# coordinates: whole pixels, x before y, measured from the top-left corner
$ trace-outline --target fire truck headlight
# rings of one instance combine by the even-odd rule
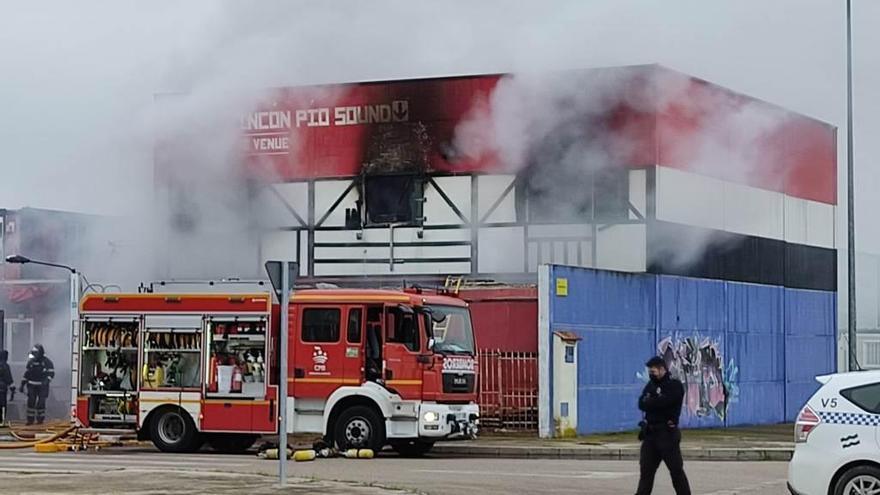
[[[423,416],[424,421],[428,423],[433,423],[438,421],[439,419],[439,414],[435,412],[431,411],[427,411]]]

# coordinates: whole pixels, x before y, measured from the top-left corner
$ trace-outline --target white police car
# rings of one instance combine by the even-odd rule
[[[789,465],[788,488],[793,495],[880,495],[880,370],[836,374],[817,377],[822,386],[799,412],[795,428],[795,452]]]

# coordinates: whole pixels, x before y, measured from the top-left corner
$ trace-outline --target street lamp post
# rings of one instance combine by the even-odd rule
[[[75,352],[79,345],[79,321],[78,306],[81,294],[80,279],[80,273],[74,268],[66,265],[30,259],[24,256],[18,255],[13,255],[6,258],[6,262],[16,264],[33,264],[65,269],[69,271],[70,277],[69,290],[69,303],[71,334],[71,347],[70,351],[71,361],[71,420],[73,421],[77,398],[77,388],[79,360],[78,353]]]
[[[855,234],[854,175],[853,137],[853,87],[852,64],[852,0],[847,0],[846,11],[847,93],[847,236],[847,256],[848,260],[847,273],[848,297],[848,322],[847,326],[848,346],[848,370],[851,371],[859,369],[857,357],[857,344],[856,340],[857,330],[855,263],[856,250],[855,245]]]

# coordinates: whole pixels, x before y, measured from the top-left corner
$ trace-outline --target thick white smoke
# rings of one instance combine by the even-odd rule
[[[554,199],[540,206],[548,210],[541,216],[545,218],[565,218],[567,212],[583,210],[593,185],[591,175],[622,168],[655,164],[637,162],[634,153],[651,139],[662,141],[674,156],[654,158],[674,160],[677,166],[698,174],[738,183],[777,187],[785,182],[786,176],[780,164],[786,151],[766,145],[769,139],[780,134],[790,115],[764,103],[723,91],[708,91],[702,83],[694,83],[685,76],[666,69],[646,66],[594,71],[552,71],[540,73],[518,73],[502,78],[487,100],[477,100],[470,115],[457,127],[454,145],[457,152],[472,158],[495,157],[504,171],[518,173],[533,169],[525,178],[529,189]],[[653,251],[674,266],[687,266],[699,260],[708,248],[736,242],[733,236],[720,231],[694,231],[687,234],[689,238],[657,236],[651,240]],[[674,111],[677,119],[699,122],[698,132],[662,133],[665,125],[654,122],[653,136],[614,121],[614,114],[622,109],[631,114],[665,117]]]

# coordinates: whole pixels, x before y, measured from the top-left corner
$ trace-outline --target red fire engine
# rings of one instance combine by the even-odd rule
[[[205,442],[220,451],[243,451],[252,445],[260,435],[278,433],[279,306],[269,292],[248,294],[89,294],[81,300],[79,332],[74,341],[74,371],[78,379],[74,420],[89,428],[136,429],[140,438],[149,439],[162,451],[179,452],[196,450]],[[291,298],[289,314],[289,358],[284,375],[288,381],[288,433],[319,433],[340,448],[377,448],[388,445],[405,455],[417,455],[428,451],[436,440],[475,436],[479,419],[476,392],[477,367],[472,325],[468,305],[458,298],[416,291],[313,289],[297,291]]]

